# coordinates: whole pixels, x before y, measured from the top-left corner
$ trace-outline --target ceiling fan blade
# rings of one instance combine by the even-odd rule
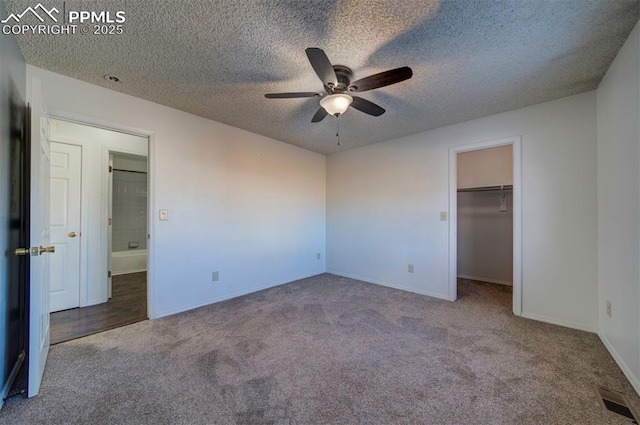
[[[324,85],[328,86],[331,85],[334,87],[338,84],[337,77],[332,65],[329,60],[324,51],[318,48],[307,48],[305,51],[310,62],[314,70]]]
[[[357,92],[361,92],[378,88],[394,84],[408,79],[412,77],[413,73],[410,67],[402,67],[369,76],[351,83],[349,87],[349,91]]]
[[[265,94],[265,97],[268,98],[274,99],[279,98],[302,98],[319,96],[319,94],[315,92],[293,92],[291,93],[279,93]]]
[[[322,107],[321,106],[313,117],[311,122],[313,122],[313,123],[322,121],[328,114],[324,108]]]
[[[360,110],[360,111],[373,116],[379,116],[385,113],[385,109],[384,109],[376,104],[360,97],[352,96],[353,100],[350,106],[354,107],[356,109]]]

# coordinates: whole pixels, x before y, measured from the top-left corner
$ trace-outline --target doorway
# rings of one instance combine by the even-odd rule
[[[521,252],[521,149],[519,136],[450,149],[450,254],[449,297],[453,302],[461,294],[472,292],[480,296],[491,297],[498,303],[509,303],[514,314],[520,315],[522,307]]]
[[[112,221],[110,226],[109,249],[111,257],[111,264],[110,268],[112,277],[146,272],[148,259],[147,250],[147,208],[148,200],[147,189],[148,185],[147,174],[147,156],[125,154],[113,151],[110,155],[109,209]]]
[[[146,177],[148,148],[148,138],[75,122],[52,118],[49,123],[53,159],[51,169],[51,218],[55,224],[52,234],[58,255],[55,263],[51,264],[51,343],[54,344],[147,319],[147,240],[148,182]],[[134,254],[124,259],[126,264],[134,264],[135,268],[120,269],[121,273],[113,273],[113,255],[120,251],[120,239]],[[112,252],[113,223],[115,223],[117,244]],[[120,167],[116,172],[115,164]]]

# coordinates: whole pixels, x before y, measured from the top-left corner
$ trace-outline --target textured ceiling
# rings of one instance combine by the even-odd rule
[[[22,35],[17,38],[27,62],[36,66],[323,153],[353,148],[595,89],[640,16],[640,0],[461,0],[457,1],[293,0],[256,1],[244,0],[202,1],[41,1],[47,6],[56,6],[61,10],[126,11],[123,35]],[[340,119],[341,147],[336,144],[336,118],[330,116],[315,124],[309,122],[318,108],[319,99],[267,99],[262,95],[275,92],[322,91],[322,84],[309,64],[304,49],[315,46],[324,50],[332,63],[349,66],[354,72],[353,80],[392,68],[410,66],[415,74],[411,80],[360,94],[388,111],[377,119],[350,108]],[[38,2],[34,0],[5,0],[7,11],[18,13]],[[122,82],[110,83],[102,76],[114,73]]]

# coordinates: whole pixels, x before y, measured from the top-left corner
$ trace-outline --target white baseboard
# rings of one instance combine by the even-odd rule
[[[358,280],[370,283],[401,290],[409,292],[432,297],[449,301],[448,295],[427,291],[423,291],[389,282],[384,281],[361,276],[351,274],[333,270],[332,272],[328,270],[327,273]]]
[[[150,317],[151,320],[169,316],[208,305],[228,300],[277,286],[299,280],[325,273],[325,271],[317,271],[310,274],[290,278],[266,284],[261,285],[247,289],[230,293],[223,296],[205,300],[199,303],[176,308],[158,313]]]
[[[618,352],[604,334],[598,332],[599,337],[618,365],[635,390],[640,396],[640,380],[632,371]]]
[[[597,329],[593,327],[573,322],[532,313],[528,313],[523,311],[521,317],[534,320],[561,326],[574,329],[588,332],[593,333],[597,333]]]
[[[468,275],[463,275],[459,274],[457,277],[459,278],[485,282],[499,284],[509,286],[513,286],[513,282],[488,278],[481,277]]]

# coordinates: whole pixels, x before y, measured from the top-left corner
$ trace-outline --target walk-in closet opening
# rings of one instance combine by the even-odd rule
[[[469,294],[480,295],[488,302],[513,307],[513,212],[513,146],[509,144],[500,146],[457,153],[457,280],[457,298],[463,298]]]

